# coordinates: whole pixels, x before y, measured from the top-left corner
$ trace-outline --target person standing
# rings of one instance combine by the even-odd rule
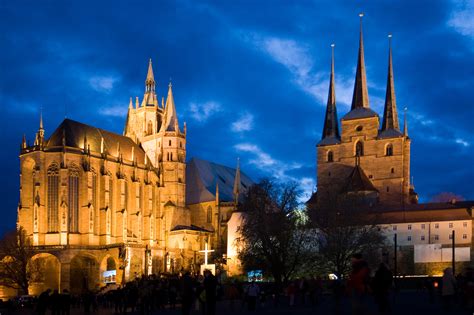
[[[70,314],[71,298],[71,297],[67,289],[64,289],[61,295],[60,294],[61,306],[61,314],[64,315],[68,315]]]
[[[205,270],[204,273],[205,278],[203,283],[206,297],[206,303],[205,301],[206,309],[206,314],[209,315],[215,315],[216,303],[216,292],[217,282],[216,278],[212,273],[210,270]]]
[[[452,268],[446,268],[444,271],[442,279],[442,286],[441,290],[443,302],[443,308],[447,311],[451,309],[455,293],[456,284],[456,280],[454,277],[453,273]]]
[[[259,286],[254,282],[256,281],[252,281],[252,283],[248,286],[247,290],[248,306],[248,310],[251,311],[255,311],[258,297],[260,291]]]
[[[356,315],[362,315],[367,313],[366,301],[367,297],[370,271],[367,262],[363,259],[361,254],[354,254],[351,258],[351,262],[352,268],[347,285],[347,288],[351,297],[352,307],[352,313]]]
[[[387,314],[390,309],[389,298],[389,294],[393,279],[392,273],[386,266],[384,263],[380,263],[379,267],[375,274],[373,281],[373,289],[375,301],[378,306],[379,312],[381,314]]]
[[[189,272],[186,272],[182,278],[181,281],[181,290],[182,310],[182,314],[185,315],[189,315],[190,313],[193,300],[193,294],[194,284]]]

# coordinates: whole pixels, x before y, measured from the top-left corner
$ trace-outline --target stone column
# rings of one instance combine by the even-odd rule
[[[68,263],[61,263],[60,278],[60,285],[59,290],[60,288],[61,292],[65,289],[69,291],[70,291],[70,262],[66,262]]]

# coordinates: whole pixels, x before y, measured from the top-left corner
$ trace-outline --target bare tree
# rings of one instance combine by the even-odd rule
[[[261,269],[271,274],[277,284],[293,277],[306,263],[315,246],[311,239],[313,235],[306,225],[305,220],[300,217],[298,210],[298,201],[299,191],[296,184],[278,185],[270,180],[266,179],[248,189],[243,202],[238,209],[245,213],[243,223],[240,228],[241,237],[239,240],[241,248],[239,255],[245,270]]]
[[[456,193],[450,192],[440,192],[432,197],[431,202],[445,202],[460,201],[464,201],[465,199],[463,196],[455,194]]]
[[[336,201],[323,205],[313,205],[310,211],[312,220],[312,224],[317,235],[316,239],[318,250],[317,268],[320,273],[333,273],[340,277],[348,274],[351,267],[351,263],[350,259],[353,254],[360,253],[365,257],[374,260],[373,263],[379,263],[381,250],[386,246],[385,241],[385,237],[380,227],[376,224],[377,220],[377,215],[360,205],[360,203],[349,196],[340,196]]]
[[[2,240],[0,240],[0,285],[7,287],[16,289],[20,291],[20,293],[27,294],[30,283],[40,278],[40,269],[39,260],[33,263],[32,258],[37,252],[32,245],[30,239],[22,228],[19,229],[6,234]]]

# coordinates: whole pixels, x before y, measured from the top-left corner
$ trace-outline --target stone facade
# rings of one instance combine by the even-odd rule
[[[196,209],[207,205],[197,205],[195,210],[186,206],[186,124],[180,129],[170,83],[166,103],[158,104],[152,67],[150,60],[145,86],[145,92],[141,105],[137,97],[135,106],[130,102],[123,136],[67,119],[46,140],[42,117],[34,145],[29,146],[23,141],[20,156],[20,198],[18,210],[18,226],[23,227],[40,253],[32,259],[40,259],[47,275],[43,282],[32,285],[32,293],[36,294],[48,287],[54,289],[69,289],[74,293],[103,286],[112,276],[113,282],[120,283],[145,274],[169,272],[173,273],[185,270],[197,271],[202,260],[199,252],[207,241],[212,246],[217,244],[217,222],[214,218],[206,225],[199,217],[203,214]]]

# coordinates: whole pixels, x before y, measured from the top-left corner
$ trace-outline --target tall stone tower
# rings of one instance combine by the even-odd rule
[[[183,127],[183,131],[180,130],[173,95],[171,82],[169,86],[165,104],[163,99],[160,107],[157,99],[156,88],[151,59],[150,58],[145,85],[145,92],[141,105],[137,96],[135,109],[130,98],[130,102],[124,131],[124,135],[132,139],[141,146],[151,160],[152,165],[160,171],[161,203],[164,208],[165,215],[164,222],[165,230],[168,231],[176,225],[190,224],[190,216],[185,211],[185,191],[186,181],[185,177],[186,163],[186,123]]]
[[[339,130],[337,116],[334,71],[334,50],[332,57],[329,93],[324,125],[321,141],[317,145],[317,199],[319,203],[332,202],[342,196],[356,196],[363,200],[366,206],[399,207],[417,200],[416,195],[410,185],[410,138],[408,137],[406,125],[403,134],[400,130],[397,112],[393,73],[391,44],[389,48],[387,87],[383,118],[381,127],[378,114],[370,109],[365,66],[362,24],[361,18],[358,60],[351,110],[341,118],[341,134]]]

